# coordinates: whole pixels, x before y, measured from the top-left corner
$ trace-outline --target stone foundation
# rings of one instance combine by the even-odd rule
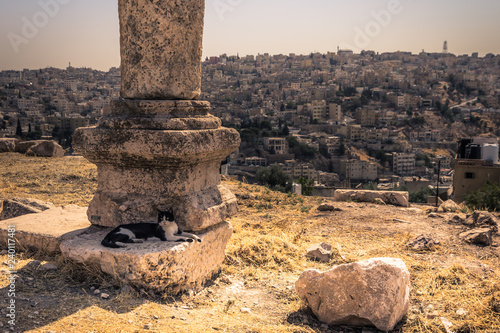
[[[108,231],[103,231],[93,234],[80,236],[62,243],[61,250],[64,256],[78,263],[97,266],[106,273],[122,283],[129,284],[139,288],[175,294],[189,290],[198,291],[202,289],[205,283],[218,273],[225,257],[224,250],[233,230],[229,223],[224,222],[206,229],[203,233],[197,235],[202,239],[202,242],[187,243],[183,242],[163,242],[155,238],[147,240],[143,243],[127,244],[127,248],[113,249],[103,247],[100,243]]]

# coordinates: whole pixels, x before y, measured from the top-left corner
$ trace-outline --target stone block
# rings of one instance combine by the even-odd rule
[[[492,245],[492,238],[493,230],[489,228],[477,228],[479,229],[475,229],[461,233],[459,237],[470,243],[480,245],[488,246]]]
[[[159,292],[177,293],[189,290],[199,291],[207,281],[211,279],[218,272],[225,257],[225,247],[232,233],[232,227],[227,221],[207,229],[198,235],[202,239],[202,243],[163,242],[155,238],[149,239],[143,243],[129,244],[126,248],[114,249],[103,247],[100,243],[108,231],[102,231],[92,234],[87,234],[61,243],[61,250],[64,256],[78,263],[96,266],[122,283]]]
[[[301,274],[295,285],[299,297],[308,305],[319,320],[329,325],[336,325],[375,326],[382,331],[391,331],[409,310],[410,278],[409,271],[402,260],[390,258],[374,258],[365,261],[337,266],[323,273],[317,270],[308,270]]]
[[[27,248],[39,250],[49,253],[56,253],[60,251],[60,245],[62,241],[69,239],[90,231],[90,224],[86,215],[87,208],[72,205],[48,209],[40,213],[25,215],[10,219],[0,221],[0,243],[5,247],[8,237],[8,232],[9,226],[14,226],[15,231],[16,247],[18,251]]]
[[[377,198],[382,200],[384,203],[394,205],[396,206],[409,207],[409,193],[401,191],[381,191],[359,190],[347,190],[337,189],[334,194],[334,199],[337,201],[350,201],[348,200],[363,202],[374,202]]]
[[[19,141],[18,139],[14,138],[0,138],[0,153],[13,152],[15,152],[16,146],[16,145]]]
[[[167,1],[119,0],[119,7],[121,42],[121,71],[122,83],[121,96],[130,99],[185,99],[198,99],[201,89],[201,64],[205,1],[200,0]]]
[[[3,220],[9,219],[28,214],[39,213],[50,208],[54,208],[53,204],[34,199],[18,198],[12,199],[7,199],[2,202],[0,208],[0,221]]]

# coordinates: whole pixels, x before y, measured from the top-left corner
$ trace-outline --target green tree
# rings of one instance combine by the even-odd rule
[[[478,190],[473,192],[465,197],[465,204],[470,208],[479,210],[486,209],[490,211],[500,211],[500,184],[488,181],[485,185]]]
[[[268,187],[272,189],[276,189],[285,192],[290,192],[292,185],[292,181],[290,176],[284,172],[280,166],[275,164],[265,168],[260,168],[257,172],[256,176],[257,180],[263,184],[263,185]]]
[[[23,137],[23,134],[21,124],[19,118],[17,122],[16,135],[18,137]]]

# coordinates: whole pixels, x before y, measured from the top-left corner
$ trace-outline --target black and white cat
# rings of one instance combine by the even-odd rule
[[[174,219],[173,214],[166,212],[159,212],[158,223],[141,223],[122,225],[117,227],[108,233],[102,241],[101,244],[106,247],[115,248],[126,247],[126,245],[116,243],[141,243],[151,237],[156,237],[163,241],[190,242],[196,240],[199,242],[203,241],[199,237],[193,234],[184,232],[180,229]]]

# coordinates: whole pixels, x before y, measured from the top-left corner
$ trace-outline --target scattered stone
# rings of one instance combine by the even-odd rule
[[[460,206],[450,199],[450,200],[445,201],[444,203],[440,205],[437,211],[440,212],[456,212],[460,210]]]
[[[110,296],[110,295],[106,293],[102,293],[101,292],[100,297],[104,299],[108,299]]]
[[[145,324],[143,328],[143,329],[148,330],[152,329],[153,325],[150,323],[146,324]]]
[[[46,264],[40,266],[39,269],[39,270],[44,271],[57,271],[58,269],[58,267],[54,264],[50,263],[46,263]]]
[[[488,228],[480,228],[478,229],[474,229],[460,234],[459,237],[470,243],[479,245],[483,245],[488,246],[492,245],[492,233],[493,233],[492,229]]]
[[[64,157],[65,152],[63,148],[59,144],[54,141],[50,140],[36,140],[34,145],[27,149],[26,154],[29,155],[41,157],[51,157],[60,158]]]
[[[380,198],[382,200],[387,204],[405,207],[409,207],[409,193],[401,191],[380,191],[358,190],[343,190],[337,189],[334,194],[334,200],[339,201],[348,201],[350,200],[360,202],[373,202],[376,198]]]
[[[317,270],[308,270],[301,274],[296,283],[296,289],[299,296],[311,309],[321,322],[331,325],[354,325],[358,326],[375,325],[379,330],[386,331],[392,330],[408,311],[409,307],[410,277],[409,271],[402,260],[390,258],[374,258],[365,261],[337,266],[323,273]]]
[[[333,205],[327,204],[323,204],[317,207],[318,212],[319,211],[328,211],[330,212],[335,211],[335,207]]]
[[[16,144],[20,141],[18,139],[12,138],[0,138],[0,153],[14,152],[16,148]]]
[[[312,245],[307,251],[306,257],[323,262],[329,262],[332,258],[332,246],[328,244],[323,242],[323,243]]]
[[[436,246],[440,244],[440,241],[433,238],[432,236],[428,235],[419,235],[407,243],[407,247],[413,250],[418,251],[423,251],[434,250]]]
[[[451,331],[451,327],[453,326],[452,322],[447,319],[447,318],[442,317],[440,318],[443,325],[444,326],[447,333],[453,333],[453,331]]]
[[[247,313],[245,314],[251,313],[251,309],[249,308],[243,307],[245,308],[242,308],[240,309],[241,313]]]
[[[470,226],[474,228],[489,228],[496,232],[498,231],[498,218],[493,214],[486,211],[477,211],[472,214],[465,219],[465,224]]]
[[[93,293],[96,295],[101,293],[102,292],[98,289],[95,289]]]
[[[382,205],[386,205],[386,203],[380,198],[375,198],[373,201],[374,204]]]
[[[458,214],[452,216],[448,221],[448,223],[463,224],[465,223],[467,215],[466,217],[466,215],[462,213],[458,213]]]
[[[121,288],[120,293],[123,294],[133,293],[135,292],[134,288],[127,284],[125,285]]]
[[[29,269],[35,269],[39,267],[41,263],[39,260],[34,260],[30,262],[25,266],[25,267]]]
[[[467,311],[462,308],[461,308],[456,311],[457,315],[462,316],[464,316],[468,314],[468,311]]]
[[[445,218],[441,215],[436,213],[431,213],[427,216],[430,218],[438,218],[442,219]]]

